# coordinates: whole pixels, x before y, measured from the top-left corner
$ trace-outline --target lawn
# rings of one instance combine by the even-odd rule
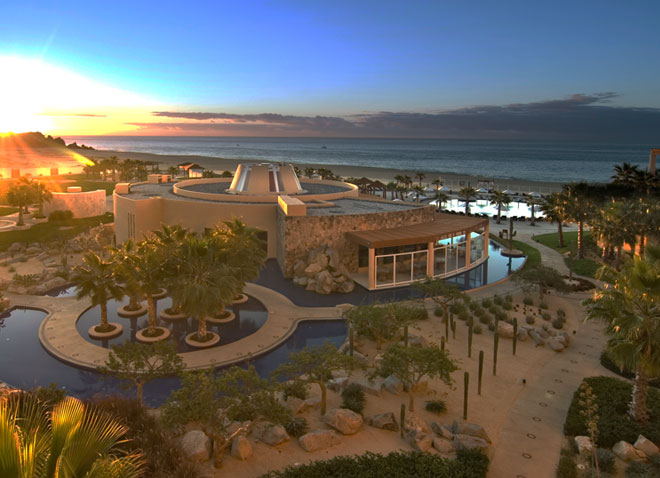
[[[533,240],[553,249],[563,254],[569,251],[577,254],[577,231],[564,232],[564,239],[565,247],[559,247],[559,238],[558,233],[552,233],[533,236]],[[574,273],[584,276],[593,278],[596,272],[603,264],[588,258],[582,259],[574,259],[572,268]],[[596,244],[593,242],[590,231],[585,231],[584,236],[584,244],[585,250],[597,248]],[[567,266],[569,265],[565,258]]]
[[[541,264],[541,255],[539,250],[528,244],[520,241],[512,240],[512,248],[520,250],[526,255],[527,259],[523,268],[530,266],[535,265]],[[504,240],[495,235],[490,235],[489,237],[496,242],[508,248],[508,240]]]
[[[0,216],[5,216],[18,212],[18,208],[13,207],[1,206],[0,207]]]
[[[0,232],[0,251],[5,251],[11,244],[16,242],[25,243],[33,243],[37,242],[44,243],[55,241],[61,241],[70,239],[90,228],[102,224],[112,223],[114,219],[112,213],[106,213],[105,215],[80,219],[73,219],[69,221],[61,222],[47,222],[34,225],[29,229]]]

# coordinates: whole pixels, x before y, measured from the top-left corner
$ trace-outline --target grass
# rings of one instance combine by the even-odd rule
[[[569,251],[577,254],[577,231],[564,232],[564,239],[565,247],[559,247],[559,238],[558,233],[552,233],[533,236],[533,240],[553,249],[558,252],[563,254]],[[588,258],[573,260],[572,268],[574,273],[583,276],[594,278],[596,272],[603,264]],[[592,240],[591,231],[585,231],[584,236],[584,242],[585,250],[597,247]],[[570,267],[569,262],[565,259],[566,264]]]
[[[14,213],[18,212],[18,208],[5,206],[0,206],[0,216],[7,216]]]
[[[46,222],[34,225],[29,229],[0,232],[0,251],[4,251],[12,244],[16,242],[23,243],[31,243],[36,242],[45,243],[55,241],[61,241],[70,239],[90,228],[97,226],[102,223],[107,224],[113,222],[113,216],[110,212],[101,216],[79,219],[74,219],[64,222]],[[62,231],[61,227],[67,227]]]
[[[541,254],[538,249],[526,243],[520,241],[512,240],[512,247],[519,250],[523,252],[527,259],[523,267],[523,269],[529,266],[541,264]],[[489,237],[496,242],[505,247],[509,247],[508,246],[509,241],[501,239],[495,235],[490,235]]]

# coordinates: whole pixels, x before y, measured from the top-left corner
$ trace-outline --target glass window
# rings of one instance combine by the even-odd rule
[[[409,254],[402,254],[395,256],[395,268],[396,272],[395,277],[395,283],[401,283],[410,282],[412,277],[412,254],[408,253]]]
[[[447,253],[447,247],[440,247],[434,249],[434,276],[444,275],[446,273]]]
[[[394,279],[394,256],[388,255],[390,256],[384,256],[376,257],[376,285],[389,285],[393,283]]]
[[[419,280],[425,278],[427,275],[427,269],[428,251],[421,251],[413,254],[413,280]]]

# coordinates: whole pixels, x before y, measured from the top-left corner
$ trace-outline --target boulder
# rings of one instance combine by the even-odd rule
[[[547,344],[549,348],[556,352],[561,352],[565,347],[558,339],[557,341],[557,337],[553,337],[548,340]]]
[[[317,263],[313,263],[311,264],[305,268],[304,273],[307,277],[312,278],[316,277],[322,270],[323,269],[320,264]]]
[[[618,441],[612,449],[613,453],[622,460],[626,462],[633,461],[640,461],[646,458],[645,454],[638,450],[636,450],[634,446],[629,443],[625,441]]]
[[[293,275],[299,277],[304,275],[305,271],[305,270],[307,266],[305,262],[301,260],[295,262],[293,269]]]
[[[528,337],[528,331],[525,329],[519,329],[518,332],[517,336],[519,341],[526,341]]]
[[[659,447],[642,435],[640,434],[634,444],[634,448],[638,450],[643,452],[646,456],[651,457],[658,455],[660,451]]]
[[[270,426],[265,427],[262,431],[259,439],[264,443],[270,446],[275,446],[289,440],[290,438],[284,427],[280,425],[270,424]]]
[[[314,248],[308,252],[307,261],[308,264],[312,264],[317,263],[321,266],[322,269],[328,265],[328,258],[325,252],[325,246],[319,246]]]
[[[383,381],[379,379],[372,381],[367,380],[369,379],[363,378],[359,378],[361,379],[356,379],[352,382],[359,385],[363,389],[365,393],[375,396],[381,396],[381,391],[383,387]]]
[[[500,338],[510,338],[512,339],[514,335],[514,330],[512,325],[506,322],[499,320],[501,321],[498,321],[497,329],[498,335],[499,333]]]
[[[340,255],[336,249],[328,247],[325,252],[328,258],[328,265],[332,270],[338,271],[341,267]]]
[[[308,452],[312,452],[326,449],[339,444],[341,441],[340,436],[335,432],[331,430],[315,430],[300,437],[299,442],[303,449]]]
[[[232,440],[231,451],[231,456],[240,460],[244,461],[251,457],[253,453],[253,448],[250,442],[245,436],[239,435]]]
[[[300,411],[303,412],[314,409],[320,408],[321,404],[321,397],[319,396],[315,396],[307,399],[303,401],[303,405]]]
[[[491,443],[491,441],[487,434],[485,430],[481,425],[468,423],[462,423],[457,425],[456,429],[458,434],[467,435],[480,438],[484,440],[489,443]]]
[[[444,438],[447,440],[453,440],[454,434],[450,429],[450,427],[441,424],[436,422],[431,422],[430,426],[433,432],[439,436]]]
[[[211,452],[211,442],[204,432],[197,430],[193,430],[186,433],[181,440],[181,447],[184,454],[188,459],[194,462],[204,462],[209,460]]]
[[[529,335],[538,347],[538,345],[543,345],[545,344],[545,340],[534,330],[530,330]]]
[[[390,431],[398,431],[399,427],[394,414],[395,413],[385,413],[374,415],[368,418],[367,422],[370,426]]]
[[[340,393],[347,384],[348,380],[348,377],[343,376],[341,377],[337,377],[332,379],[327,382],[327,388],[338,393]]]
[[[230,435],[237,431],[238,429],[243,428],[244,432],[240,432],[243,434],[247,434],[250,432],[252,423],[251,421],[239,422],[241,421],[233,421],[226,427],[226,432]]]
[[[481,438],[476,437],[468,435],[458,434],[454,434],[453,445],[456,450],[463,449],[471,450],[476,449],[486,451],[488,448],[488,443]]]
[[[406,414],[405,421],[403,425],[405,431],[414,430],[418,430],[428,434],[430,434],[431,430],[428,424],[423,420],[413,413],[411,412]]]
[[[286,404],[287,408],[291,411],[291,413],[295,415],[299,413],[303,409],[304,405],[304,401],[302,399],[292,396],[288,396],[286,400]]]
[[[306,287],[307,292],[308,291],[315,291],[316,289],[316,280],[311,278],[309,278]]]
[[[399,378],[393,375],[389,375],[389,376],[385,378],[382,385],[385,390],[393,394],[398,394],[402,392],[404,387],[403,388],[403,383],[399,379]]]
[[[295,276],[293,279],[293,282],[295,285],[304,286],[302,287],[306,286],[309,280],[309,278],[304,276]]]
[[[413,335],[409,335],[408,340],[409,347],[410,346],[419,346],[423,347],[428,345],[428,341],[423,336]]]
[[[432,438],[432,443],[433,447],[439,452],[444,454],[453,453],[454,449],[452,441],[442,437],[436,436]]]
[[[334,290],[335,284],[331,274],[326,270],[322,270],[316,277],[316,293],[324,295],[328,295]]]
[[[337,292],[344,293],[348,293],[352,292],[355,288],[355,283],[354,281],[350,279],[346,279],[346,280],[338,284],[337,291]]]
[[[546,339],[550,336],[550,335],[544,327],[537,327],[535,330],[535,331],[539,336],[545,340]]]
[[[335,408],[337,409],[332,409],[327,412],[324,418],[325,423],[345,435],[351,435],[357,433],[361,428],[363,424],[362,416],[351,410],[342,408]]]
[[[593,444],[589,436],[574,436],[574,440],[580,454],[586,453],[590,453],[593,449]]]
[[[423,452],[427,452],[433,446],[432,438],[430,435],[419,430],[411,430],[406,433],[405,438],[415,450]]]

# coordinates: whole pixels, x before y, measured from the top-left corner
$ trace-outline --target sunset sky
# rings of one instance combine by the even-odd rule
[[[566,138],[599,137],[636,141],[660,139],[660,1],[531,2],[527,1],[346,1],[160,2],[10,1],[0,4],[0,132],[39,130],[49,134],[70,136],[108,134],[175,135],[479,137],[555,137]]]

